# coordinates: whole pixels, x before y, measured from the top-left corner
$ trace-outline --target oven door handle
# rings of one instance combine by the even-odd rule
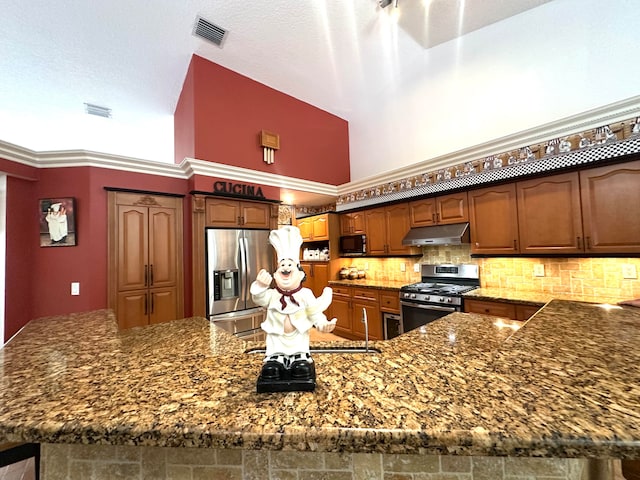
[[[434,310],[448,312],[455,312],[458,310],[454,307],[445,307],[434,305],[426,305],[400,301],[401,306],[406,306],[412,308],[418,308],[428,310]]]

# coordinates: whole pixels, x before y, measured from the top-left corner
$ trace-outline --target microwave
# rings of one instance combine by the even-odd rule
[[[366,243],[366,235],[350,235],[346,236],[340,236],[340,256],[361,256],[367,254]]]

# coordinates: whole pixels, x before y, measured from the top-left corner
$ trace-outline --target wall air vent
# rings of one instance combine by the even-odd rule
[[[193,35],[200,37],[212,43],[221,48],[228,34],[228,31],[219,26],[212,23],[198,16],[194,26]]]
[[[111,118],[111,109],[109,108],[96,105],[95,104],[85,103],[85,112],[88,114],[102,117],[107,118]]]

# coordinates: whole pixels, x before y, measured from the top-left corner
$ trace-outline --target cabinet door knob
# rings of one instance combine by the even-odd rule
[[[150,265],[149,273],[149,277],[150,279],[149,284],[151,287],[154,283],[153,265],[153,264]]]
[[[144,295],[144,315],[147,315],[148,313],[148,295],[146,292]]]
[[[581,237],[579,236],[576,237],[577,241],[578,249],[582,249],[582,244]]]
[[[145,264],[144,267],[144,285],[145,287],[148,286],[148,265]]]

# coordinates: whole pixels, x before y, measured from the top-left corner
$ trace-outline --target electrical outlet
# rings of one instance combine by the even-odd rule
[[[400,270],[401,272],[405,272],[406,270],[406,264],[404,263],[400,263]]]
[[[71,285],[71,295],[75,295],[76,296],[80,294],[80,283],[78,282],[72,282]]]
[[[633,264],[623,264],[622,267],[622,274],[624,279],[637,279],[637,273],[636,266]]]
[[[414,272],[416,273],[420,273],[421,269],[420,268],[420,264],[418,263],[414,263],[413,268]]]
[[[534,267],[534,276],[539,277],[545,277],[544,264],[535,264]]]
[[[364,269],[366,272],[369,268],[369,266],[368,262],[364,262]]]

